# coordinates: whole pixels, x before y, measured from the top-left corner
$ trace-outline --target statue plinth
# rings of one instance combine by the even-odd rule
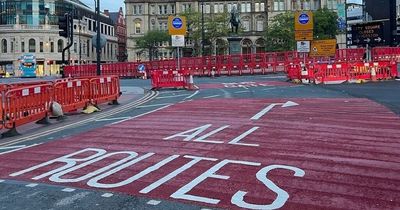
[[[229,54],[232,55],[241,54],[241,42],[243,38],[238,36],[237,34],[231,34],[230,37],[227,38],[229,45]]]

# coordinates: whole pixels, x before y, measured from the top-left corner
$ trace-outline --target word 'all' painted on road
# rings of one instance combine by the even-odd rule
[[[218,208],[241,209],[367,209],[377,205],[382,209],[391,209],[400,208],[396,196],[400,193],[398,173],[400,167],[395,160],[399,157],[396,148],[391,145],[400,143],[399,134],[400,120],[394,114],[378,104],[364,99],[290,99],[262,99],[209,99],[178,104],[141,117],[65,139],[5,154],[0,156],[0,178],[56,184],[71,187],[98,189],[135,195],[145,195],[152,198],[174,200]],[[381,120],[377,121],[370,120],[370,113]]]

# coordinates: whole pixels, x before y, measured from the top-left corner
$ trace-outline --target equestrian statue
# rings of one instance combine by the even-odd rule
[[[239,14],[237,10],[236,6],[233,6],[232,11],[231,9],[230,25],[231,23],[232,34],[234,31],[237,35],[238,34],[238,30],[240,22],[240,19]]]

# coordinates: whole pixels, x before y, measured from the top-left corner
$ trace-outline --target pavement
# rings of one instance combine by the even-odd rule
[[[400,121],[399,80],[379,83],[331,85],[297,85],[287,82],[285,76],[278,75],[206,78],[195,78],[199,91],[163,89],[158,92],[150,91],[149,80],[121,80],[123,94],[120,106],[110,108],[107,104],[102,112],[88,116],[75,116],[61,126],[49,127],[44,131],[29,132],[12,140],[0,139],[0,209],[263,209],[400,209],[400,203],[396,196],[400,194],[400,152]]]

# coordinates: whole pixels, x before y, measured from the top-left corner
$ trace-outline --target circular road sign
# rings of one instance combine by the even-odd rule
[[[309,22],[310,18],[306,13],[303,13],[299,15],[299,19],[298,20],[300,24],[307,24]]]
[[[139,72],[141,72],[145,71],[145,65],[144,64],[140,64],[140,66],[139,64],[137,68]]]
[[[183,26],[183,22],[181,18],[177,17],[173,19],[172,22],[172,26],[177,29],[179,29]]]

